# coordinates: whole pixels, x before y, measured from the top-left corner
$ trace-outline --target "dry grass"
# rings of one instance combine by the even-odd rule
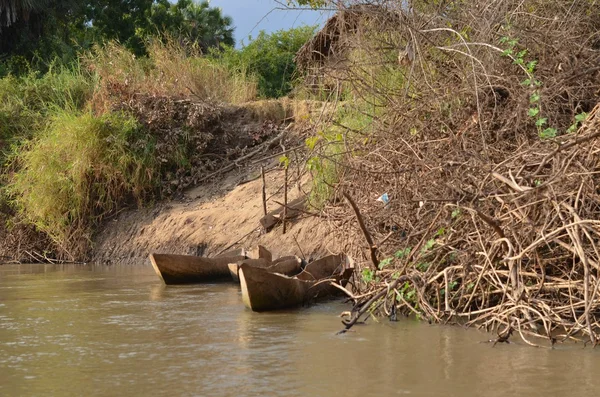
[[[102,47],[96,47],[94,51],[86,57],[85,62],[88,68],[99,76],[100,80],[94,102],[97,111],[108,111],[120,100],[128,100],[135,94],[192,98],[199,101],[235,104],[242,103],[256,98],[256,81],[244,72],[231,72],[228,68],[214,60],[201,56],[198,51],[180,46],[174,41],[161,42],[155,41],[148,45],[149,58],[139,59],[121,45],[111,42]]]

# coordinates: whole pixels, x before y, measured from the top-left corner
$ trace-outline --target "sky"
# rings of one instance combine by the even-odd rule
[[[281,0],[278,2],[274,0],[210,0],[211,7],[221,7],[223,14],[233,18],[234,25],[236,28],[234,33],[237,47],[240,47],[244,43],[248,44],[248,35],[256,37],[260,30],[264,30],[269,33],[275,31],[283,29],[287,29],[305,24],[312,25],[316,24],[323,25],[327,18],[327,14],[325,14],[321,11],[305,10],[282,10],[282,5],[288,4],[286,0]]]

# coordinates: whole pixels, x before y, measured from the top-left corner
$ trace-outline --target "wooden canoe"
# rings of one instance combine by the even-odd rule
[[[344,286],[352,275],[354,269],[352,261],[341,255],[333,255],[314,262],[313,266],[307,265],[304,271],[297,276],[291,277],[269,272],[264,269],[256,268],[243,264],[238,268],[243,300],[246,306],[254,311],[267,311],[299,306],[305,302],[312,301],[335,295],[341,292],[335,287],[331,286],[332,281]]]
[[[163,254],[150,254],[150,260],[155,271],[165,284],[169,285],[174,284],[185,284],[216,281],[223,280],[231,280],[228,263],[244,260],[246,256],[222,256],[214,258],[209,258],[187,255]]]
[[[265,261],[248,259],[228,264],[229,269],[232,277],[235,281],[239,282],[239,269],[242,264],[245,264],[254,267],[264,269],[269,272],[282,274],[288,276],[293,276],[302,272],[302,260],[295,256],[289,256],[287,257],[283,257],[269,263],[263,262]]]
[[[251,250],[247,253],[247,257],[251,259],[265,259],[268,263],[272,262],[272,255],[270,251],[268,249],[261,245],[257,245],[254,249]]]

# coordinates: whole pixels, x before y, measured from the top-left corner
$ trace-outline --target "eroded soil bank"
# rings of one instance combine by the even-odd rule
[[[162,203],[155,207],[124,212],[108,223],[97,237],[92,258],[94,262],[104,264],[137,264],[147,262],[149,253],[167,253],[212,256],[227,248],[250,247],[261,244],[269,248],[275,256],[286,255],[296,255],[309,258],[332,252],[337,252],[339,245],[329,223],[306,213],[290,223],[285,235],[280,224],[268,233],[262,233],[259,221],[263,215],[262,196],[262,181],[260,177],[260,166],[234,171],[217,181],[186,190],[181,199]],[[283,172],[277,165],[278,160],[274,158],[266,168],[272,167],[266,174],[266,189],[269,211],[278,206],[275,202],[283,202]],[[289,201],[301,194],[296,185],[289,189]]]

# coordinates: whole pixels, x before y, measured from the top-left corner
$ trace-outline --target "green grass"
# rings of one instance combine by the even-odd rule
[[[92,95],[94,83],[90,75],[85,73],[78,66],[70,69],[66,68],[51,69],[47,74],[40,76],[36,73],[31,73],[19,78],[10,75],[0,79],[0,139],[3,143],[3,150],[22,139],[33,137],[37,131],[43,129],[50,113],[58,108],[65,108],[68,104],[80,109]]]
[[[129,142],[138,141],[142,132],[136,120],[125,114],[117,113],[96,117],[90,111],[66,110],[56,110],[43,133],[22,145],[12,158],[14,172],[5,190],[21,218],[32,224],[45,233],[67,253],[76,258],[87,250],[93,228],[105,215],[114,212],[118,206],[129,198],[141,199],[146,191],[152,189],[154,181],[152,139],[148,140],[147,148],[131,149]]]

